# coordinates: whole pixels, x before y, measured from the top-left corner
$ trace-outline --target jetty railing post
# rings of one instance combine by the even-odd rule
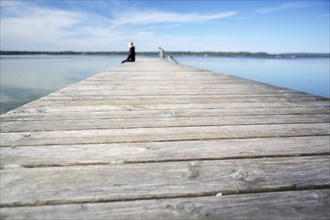
[[[165,51],[160,47],[159,46],[160,52],[160,58],[165,59]]]
[[[163,48],[159,47],[160,53],[160,58],[170,60],[175,62],[176,63],[180,63],[175,59],[173,59],[175,58],[166,52],[165,51]]]

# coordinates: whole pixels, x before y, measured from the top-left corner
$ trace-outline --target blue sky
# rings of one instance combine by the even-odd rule
[[[275,53],[296,52],[314,52],[329,53],[329,4],[330,0],[316,1],[287,1],[271,0],[258,1],[190,0],[181,0],[141,1],[133,0],[129,1],[117,0],[26,0],[22,1],[10,0],[1,0],[1,50],[35,50],[58,51],[66,50],[83,51],[127,51],[127,42],[132,41],[136,44],[137,51],[156,51],[159,46],[172,51],[242,51]]]

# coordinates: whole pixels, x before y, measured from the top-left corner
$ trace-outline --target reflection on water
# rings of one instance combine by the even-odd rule
[[[26,56],[0,56],[1,83],[0,110],[1,114],[46,95],[52,92],[65,87],[71,84],[79,81],[87,77],[107,69],[115,65],[119,65],[121,60],[125,57],[117,56],[60,56],[38,55]]]
[[[235,58],[213,57],[175,57],[180,63],[227,74],[238,76],[244,78],[258,81],[309,93],[325,97],[330,97],[329,82],[330,84],[330,59],[326,58],[312,58],[290,59],[260,58]]]

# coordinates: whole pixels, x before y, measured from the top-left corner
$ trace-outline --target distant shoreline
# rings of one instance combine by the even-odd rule
[[[167,53],[173,56],[200,56],[209,57],[207,56],[214,57],[248,57],[271,58],[330,58],[330,53],[288,53],[270,54],[263,52],[251,53],[253,52],[214,52],[208,51],[202,52],[180,51],[168,51]],[[7,51],[1,50],[0,55],[127,55],[127,51],[100,51],[96,52],[88,51],[84,52],[84,51],[29,51]],[[158,56],[160,52],[137,52],[137,55],[154,56]]]

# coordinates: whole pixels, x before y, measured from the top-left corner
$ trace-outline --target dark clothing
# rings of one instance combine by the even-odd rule
[[[127,62],[135,62],[135,47],[134,46],[129,49],[128,56],[126,60],[122,61],[122,63]]]

